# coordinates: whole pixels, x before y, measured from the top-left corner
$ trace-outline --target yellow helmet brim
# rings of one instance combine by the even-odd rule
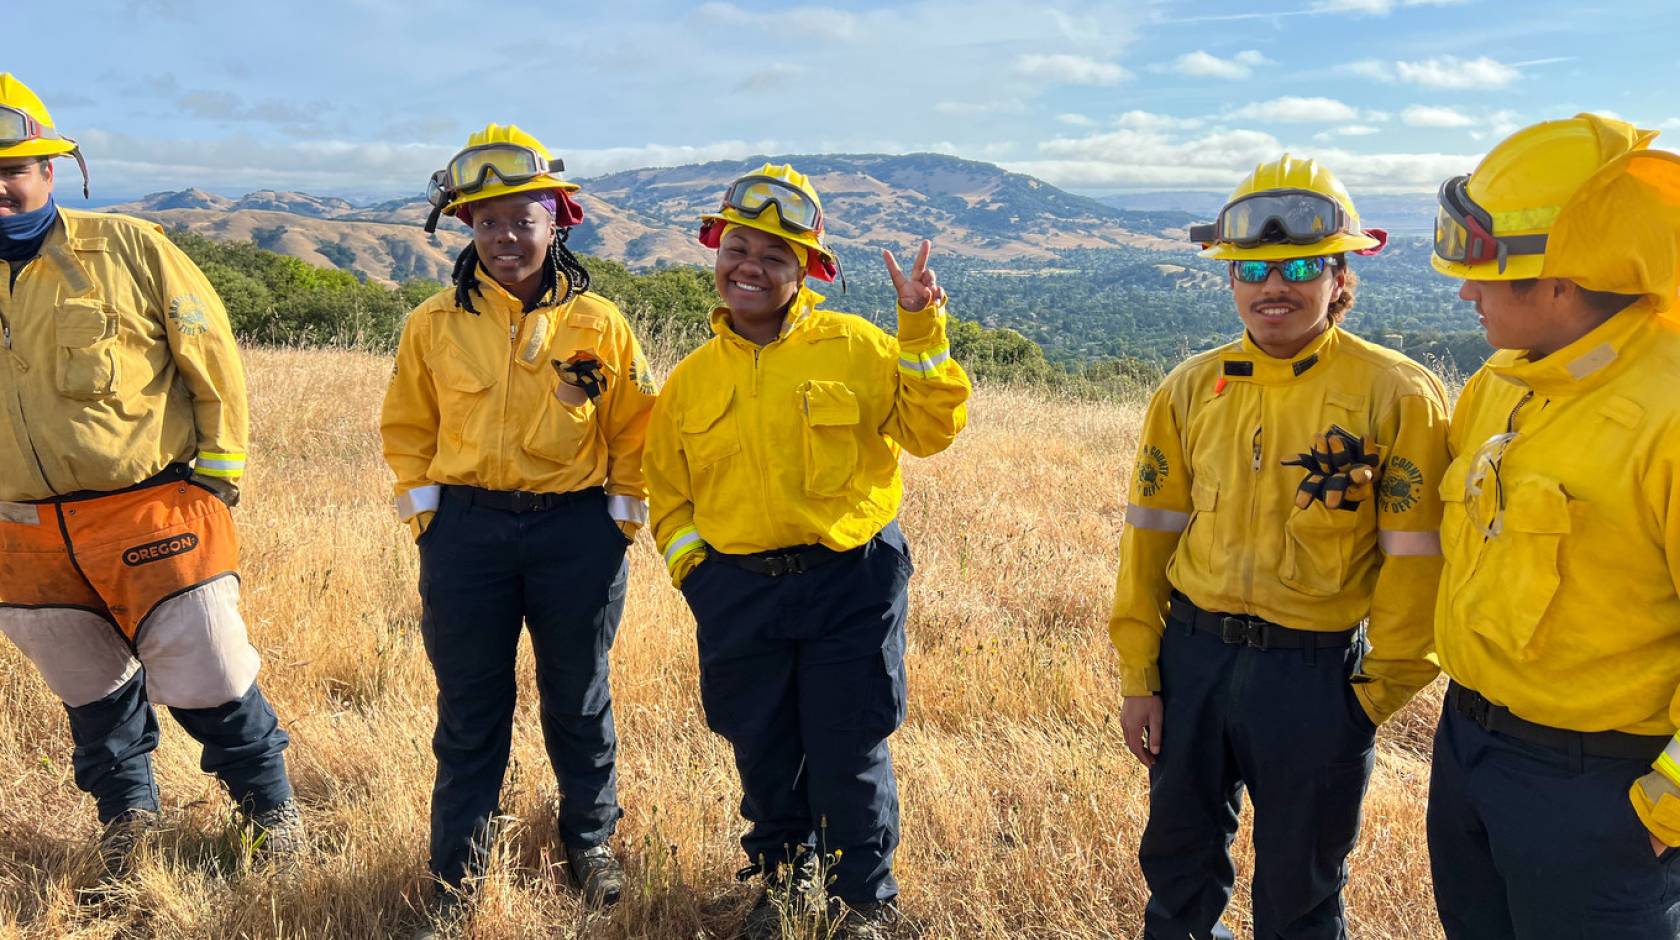
[[[1545,259],[1543,255],[1512,255],[1508,257],[1504,272],[1500,271],[1497,262],[1471,263],[1449,261],[1431,253],[1431,264],[1436,271],[1449,277],[1467,280],[1490,281],[1505,281],[1527,279],[1540,277]]]
[[[516,184],[492,183],[472,193],[463,195],[445,206],[441,212],[451,216],[461,206],[502,196],[531,191],[544,190],[560,190],[570,193],[580,191],[580,186],[554,177],[543,177]]]
[[[1200,257],[1222,260],[1280,260],[1306,257],[1327,256],[1376,248],[1384,244],[1379,239],[1361,234],[1344,233],[1313,244],[1301,245],[1286,243],[1269,243],[1247,248],[1225,243],[1217,243],[1199,253]]]
[[[61,139],[41,139],[25,141],[9,147],[0,147],[0,158],[14,158],[68,155],[77,149],[77,144],[73,141]]]
[[[835,254],[812,233],[792,233],[782,227],[773,207],[769,207],[757,217],[749,217],[731,209],[703,214],[702,221],[720,221],[762,231],[803,247],[831,261],[837,260]]]

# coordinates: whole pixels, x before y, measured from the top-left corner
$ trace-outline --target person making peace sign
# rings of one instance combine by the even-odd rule
[[[895,918],[896,883],[891,868],[899,830],[897,789],[886,740],[906,716],[905,628],[911,559],[895,518],[901,501],[900,450],[927,457],[946,448],[965,425],[970,380],[950,355],[942,290],[927,262],[932,246],[924,240],[909,276],[884,252],[898,297],[897,339],[862,318],[818,309],[824,297],[803,285],[807,276],[830,282],[839,271],[837,256],[825,242],[820,199],[809,181],[791,167],[768,164],[731,184],[719,211],[704,216],[698,240],[718,252],[714,280],[723,303],[710,315],[714,337],[676,366],[655,406],[645,458],[655,539],[696,618],[702,702],[709,727],[731,743],[743,784],[742,814],[752,826],[741,843],[766,887],[809,882],[819,853],[828,860],[832,906],[843,919],[842,937],[872,937]],[[779,937],[779,914],[766,892],[748,917],[741,937]]]

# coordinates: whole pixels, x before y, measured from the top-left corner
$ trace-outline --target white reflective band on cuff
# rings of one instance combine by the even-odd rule
[[[679,530],[678,534],[667,547],[664,553],[665,563],[669,566],[684,555],[700,547],[704,544],[696,528],[691,525]]]
[[[196,470],[205,471],[238,472],[243,471],[246,462],[242,459],[211,459],[201,454],[196,459],[194,463]]]
[[[1391,557],[1416,556],[1439,556],[1442,552],[1438,531],[1404,531],[1379,529],[1378,536],[1379,547],[1384,554]]]
[[[913,357],[901,354],[899,365],[902,370],[924,376],[932,373],[940,366],[950,359],[949,345]]]
[[[1672,783],[1680,788],[1680,735],[1669,741],[1654,763],[1655,768]]]
[[[649,517],[649,511],[647,502],[638,498],[620,495],[610,495],[608,499],[608,510],[610,517],[619,522],[633,522],[640,526],[645,526]]]
[[[1175,532],[1182,532],[1187,526],[1190,518],[1189,513],[1141,506],[1134,503],[1128,505],[1124,524],[1143,530]]]
[[[442,486],[433,484],[414,488],[400,495],[396,500],[396,509],[401,520],[405,522],[421,512],[436,512],[440,506],[442,490]]]

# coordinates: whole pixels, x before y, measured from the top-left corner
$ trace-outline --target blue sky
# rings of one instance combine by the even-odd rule
[[[766,153],[938,151],[1000,164],[1082,192],[1187,188],[1226,191],[1248,168],[1285,150],[1322,158],[1357,191],[1432,191],[1445,176],[1468,171],[1490,143],[1522,124],[1594,109],[1668,131],[1659,143],[1680,148],[1680,63],[1672,49],[1680,13],[1660,0],[1595,5],[1574,0],[1297,0],[1283,3],[1155,0],[1101,3],[1049,0],[907,0],[798,6],[760,2],[442,3],[429,0],[303,0],[289,5],[215,0],[84,0],[69,6],[21,1],[4,14],[8,39],[0,64],[40,92],[61,130],[82,140],[99,198],[194,186],[232,195],[266,187],[370,198],[416,193],[473,129],[491,121],[520,123],[565,159],[570,176]]]

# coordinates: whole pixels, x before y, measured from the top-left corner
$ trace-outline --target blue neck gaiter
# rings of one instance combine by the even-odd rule
[[[57,218],[57,206],[50,195],[47,204],[36,210],[12,215],[0,216],[0,260],[15,264],[35,258]]]

